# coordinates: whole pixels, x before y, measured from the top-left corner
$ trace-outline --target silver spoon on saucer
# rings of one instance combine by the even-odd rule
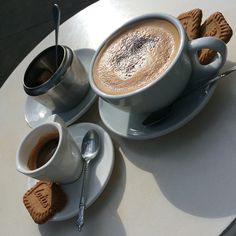
[[[207,94],[210,87],[213,84],[217,81],[236,71],[236,66],[232,66],[234,67],[229,68],[220,74],[215,77],[211,79],[202,80],[194,85],[187,88],[186,89],[174,102],[167,106],[157,111],[153,112],[146,117],[143,121],[142,124],[146,127],[151,127],[157,125],[161,122],[166,120],[170,115],[174,105],[180,100],[183,98],[187,97],[189,95],[193,92],[200,89],[206,89],[203,91]]]
[[[88,177],[89,169],[88,169],[90,161],[97,157],[98,153],[100,149],[100,139],[98,133],[94,130],[89,130],[85,135],[82,141],[81,154],[84,160],[83,172],[82,181],[82,187],[80,199],[79,208],[79,212],[78,217],[76,223],[77,226],[79,231],[81,231],[84,224],[84,211],[86,207],[86,187],[88,183]]]
[[[56,70],[58,67],[58,36],[59,32],[60,18],[61,14],[59,6],[56,4],[54,4],[53,7],[53,17],[54,21],[55,35],[55,52],[56,66]]]

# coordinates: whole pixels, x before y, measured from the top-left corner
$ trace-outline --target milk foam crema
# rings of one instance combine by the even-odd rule
[[[143,20],[135,23],[120,31],[106,43],[99,53],[94,64],[92,73],[94,81],[98,89],[108,94],[126,94],[144,87],[153,81],[158,79],[162,73],[166,70],[175,57],[180,43],[179,40],[179,35],[176,27],[167,21],[158,19],[151,19],[147,20]]]

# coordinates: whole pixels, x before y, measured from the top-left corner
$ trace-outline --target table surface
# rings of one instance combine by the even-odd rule
[[[115,165],[113,173],[104,191],[94,204],[86,212],[86,223],[81,235],[109,235],[116,236],[166,235],[171,236],[182,235],[211,236],[219,235],[230,223],[236,215],[236,159],[235,155],[236,133],[236,84],[235,75],[231,75],[224,80],[220,81],[214,94],[205,108],[188,124],[172,133],[155,139],[143,141],[135,141],[124,139],[110,132],[116,151]],[[51,33],[23,60],[10,76],[0,91],[0,107],[1,127],[0,156],[1,160],[0,171],[1,175],[0,182],[1,189],[0,200],[1,235],[79,235],[74,224],[75,218],[62,222],[50,222],[39,226],[32,221],[22,202],[22,197],[26,190],[26,177],[16,171],[15,166],[16,151],[20,141],[30,130],[24,119],[24,107],[26,96],[22,87],[22,79],[26,68],[35,55],[47,47],[54,44],[54,34]],[[67,45],[73,49],[84,48],[92,48],[96,50],[100,43],[116,28],[132,17],[146,13],[165,12],[177,17],[180,13],[196,8],[201,8],[203,12],[203,20],[216,11],[221,11],[236,33],[236,27],[235,14],[236,4],[234,0],[223,1],[217,0],[200,1],[196,0],[184,0],[174,1],[149,0],[145,1],[135,0],[101,0],[80,12],[61,25],[59,43]],[[104,127],[99,117],[96,103],[78,122],[86,121],[97,123]],[[236,43],[234,35],[228,45],[228,58],[225,69],[236,62]]]

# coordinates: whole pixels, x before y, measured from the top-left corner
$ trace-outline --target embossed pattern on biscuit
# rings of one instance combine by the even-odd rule
[[[57,184],[44,181],[40,181],[24,194],[23,200],[24,204],[34,221],[39,224],[43,224],[57,212],[63,208],[66,202],[66,198],[64,194]]]
[[[201,27],[200,36],[203,37],[212,36],[218,38],[222,40],[227,44],[232,36],[233,32],[231,28],[225,19],[222,13],[218,12],[215,12],[205,20]],[[216,54],[213,50],[207,49],[203,49],[199,54],[199,60],[201,64],[207,64],[213,59]]]
[[[192,40],[198,38],[200,34],[200,30],[202,18],[202,10],[197,8],[181,14],[177,17],[182,24],[184,28],[186,33],[189,40]]]

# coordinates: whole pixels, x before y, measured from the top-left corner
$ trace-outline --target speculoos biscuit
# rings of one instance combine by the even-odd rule
[[[33,219],[37,224],[42,224],[49,220],[55,213],[61,210],[65,206],[66,202],[66,198],[65,194],[60,187],[60,186],[54,183],[49,182],[45,181],[39,181],[30,189],[24,194],[23,198],[23,202],[28,211]]]
[[[218,12],[215,12],[207,18],[204,22],[201,27],[200,33],[200,37],[205,37],[210,36],[218,38],[222,40],[226,43],[228,43],[233,34],[233,32],[230,26],[225,19],[222,13]],[[207,64],[213,59],[216,54],[216,52],[210,49],[203,49],[199,54],[199,60],[201,64]]]
[[[185,12],[181,14],[177,17],[183,26],[187,35],[188,39],[191,40],[198,38],[200,34],[200,30],[202,18],[202,10],[198,8],[194,9],[193,9],[187,12]]]

